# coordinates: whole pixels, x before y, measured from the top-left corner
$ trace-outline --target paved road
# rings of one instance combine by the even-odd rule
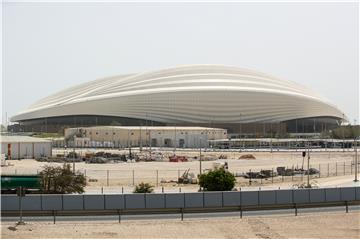
[[[57,216],[55,221],[60,222],[83,221],[83,222],[90,221],[111,221],[118,222],[119,218],[117,215],[105,216]],[[121,221],[140,220],[162,220],[173,219],[180,220],[181,216],[180,214],[149,214],[145,215],[125,215],[121,216]],[[240,217],[240,212],[218,212],[214,213],[184,213],[184,220],[189,219],[214,218],[229,217]],[[295,215],[294,209],[283,209],[279,210],[248,211],[243,212],[242,216],[245,217],[268,216]],[[345,206],[337,206],[335,207],[307,208],[298,209],[298,215],[307,214],[312,214],[334,212],[345,212]],[[23,217],[24,222],[52,222],[54,217],[45,216],[40,217]],[[17,217],[2,217],[1,220],[3,222],[16,222],[20,219]],[[349,212],[355,211],[360,212],[360,205],[354,205],[349,207]]]

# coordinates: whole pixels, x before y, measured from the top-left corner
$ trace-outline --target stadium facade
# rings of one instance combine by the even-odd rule
[[[224,128],[231,134],[254,135],[258,136],[276,133],[306,133],[319,132],[336,127],[347,118],[340,110],[328,100],[312,90],[306,87],[290,81],[281,80],[262,73],[230,66],[214,65],[195,65],[177,67],[157,71],[119,76],[96,80],[66,89],[42,99],[11,118],[11,122],[19,122],[11,127],[17,131],[37,131],[56,132],[68,127],[110,125],[133,126],[174,126],[198,126]]]

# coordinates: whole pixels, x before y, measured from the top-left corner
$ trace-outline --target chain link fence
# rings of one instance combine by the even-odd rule
[[[155,186],[177,186],[178,179],[189,169],[187,168],[180,168],[176,170],[152,170],[154,169],[135,170],[111,169],[107,170],[81,169],[76,171],[78,171],[86,176],[89,186],[111,187],[116,186],[134,186],[142,182],[151,184]],[[302,165],[297,164],[289,166],[282,167],[285,173],[279,173],[277,167],[273,168],[263,168],[255,167],[245,171],[229,168],[229,171],[235,175],[237,182],[236,186],[251,186],[275,184],[286,182],[302,183],[307,181],[308,174],[306,174],[307,164],[305,163],[301,174]],[[322,178],[339,176],[352,175],[355,171],[355,165],[353,161],[341,161],[339,162],[316,164],[311,164],[310,167],[313,174],[309,175],[311,180]],[[14,169],[13,173],[18,175],[23,174],[29,174],[29,170],[23,171],[20,169]],[[188,172],[192,177],[196,179],[200,171],[192,169]],[[260,173],[266,171],[271,176],[267,176]],[[33,174],[37,173],[41,170],[33,171]],[[251,171],[250,177],[245,175]],[[6,173],[11,175],[11,171]],[[358,165],[358,172],[359,170],[359,164]]]

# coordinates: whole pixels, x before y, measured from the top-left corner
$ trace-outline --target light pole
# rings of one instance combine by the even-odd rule
[[[241,138],[242,131],[241,122],[241,113],[238,115],[240,116],[239,119],[239,138]]]
[[[175,122],[174,131],[174,156],[176,153],[177,142],[176,131],[176,124]]]
[[[357,146],[357,137],[356,122],[356,118],[354,121],[354,128],[355,126],[354,133],[355,137],[354,138],[354,145],[355,157],[354,161],[355,165],[355,171],[354,169],[355,175],[355,177],[354,182],[358,182],[358,176],[357,178],[358,170],[358,163]]]
[[[355,177],[354,182],[358,182],[358,176],[357,178],[358,170],[358,162],[357,147],[357,141],[355,136],[354,142],[355,158],[354,162],[355,164],[355,168],[354,173],[355,171]]]
[[[140,137],[139,144],[139,151],[142,152],[142,129],[140,124],[139,129],[139,139]]]
[[[344,125],[342,125],[342,133],[343,143],[342,148],[343,146],[343,152],[345,152],[345,137],[344,132],[345,128],[344,130]],[[343,116],[343,121],[344,119],[344,114],[342,114]]]
[[[199,175],[203,174],[202,173],[202,158],[201,145],[202,141],[200,137],[199,153],[199,172],[200,174]]]
[[[310,167],[309,165],[310,159],[310,141],[308,141],[308,156],[307,160],[308,158],[307,165],[307,188],[308,188],[312,187],[310,185],[310,169],[309,171]]]

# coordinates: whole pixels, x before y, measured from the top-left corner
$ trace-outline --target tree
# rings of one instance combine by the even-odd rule
[[[51,166],[45,165],[43,170],[39,174],[41,178],[42,191],[46,193],[83,193],[86,185],[86,177],[79,172],[74,173],[70,168],[70,164],[64,164],[63,167],[57,166]]]
[[[133,192],[136,193],[152,193],[153,191],[153,186],[148,183],[144,183],[142,182],[136,186]]]
[[[235,185],[235,178],[233,174],[229,172],[224,170],[224,168],[220,168],[218,169],[212,170],[207,173],[201,174],[199,177],[199,184],[203,189],[205,191],[228,191],[232,190]]]

